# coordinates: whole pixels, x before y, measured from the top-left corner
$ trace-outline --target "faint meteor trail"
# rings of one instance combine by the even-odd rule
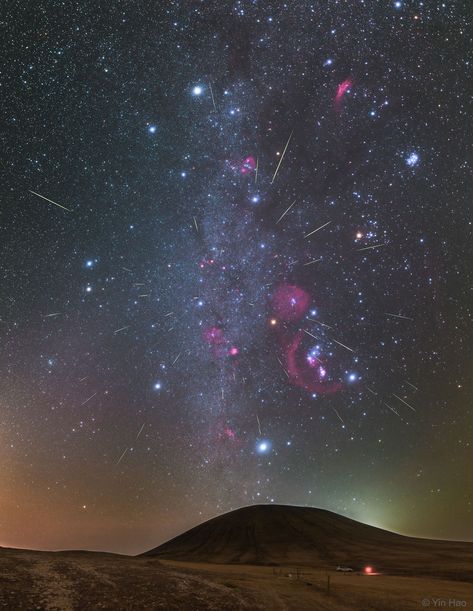
[[[291,133],[284,148],[283,152],[280,159],[275,171],[273,177],[271,181],[271,184],[273,184],[285,155],[288,146],[293,134],[293,132],[291,132]]]
[[[318,341],[320,339],[308,331],[304,329],[304,332],[310,336]]]
[[[418,391],[418,387],[417,387],[406,380],[405,382],[410,386],[417,391]]]
[[[413,407],[403,399],[397,395],[393,393],[394,398],[395,397],[407,406],[413,411],[415,412],[417,410]]]
[[[386,243],[382,244],[379,244],[366,247],[360,248],[362,249],[357,249],[356,252],[366,251],[367,250],[379,248],[388,244]]]
[[[280,359],[279,358],[278,356],[277,359],[283,370],[287,377],[289,378],[289,375]]]
[[[214,97],[212,86],[211,82],[209,80],[209,87],[211,95],[213,106],[215,111],[217,111],[217,110]]]
[[[118,466],[124,457],[128,450],[128,446],[127,449],[126,447],[122,454],[118,460],[116,464],[116,466]]]
[[[259,435],[261,436],[262,434],[260,422],[258,415],[256,413],[257,424],[258,422]]]
[[[323,259],[321,258],[317,259],[315,259],[303,264],[305,266],[307,266],[313,264],[317,262],[319,262]]]
[[[172,363],[173,366],[178,360],[181,355],[181,353],[179,353]]]
[[[370,388],[366,386],[366,388],[369,392],[375,396],[376,396],[379,394],[377,393]]]
[[[255,184],[257,183],[258,175],[259,161],[259,157],[256,158],[255,175]]]
[[[197,221],[195,215],[193,218],[195,226],[197,232],[197,234],[199,230],[198,227]]]
[[[342,423],[345,425],[345,424],[338,411],[334,408],[332,408],[335,413]]]
[[[44,318],[55,317],[61,314],[61,313],[57,312],[59,313],[53,313],[45,315],[44,314]]]
[[[283,213],[276,222],[277,225],[290,210],[294,205],[296,202],[296,200],[294,200],[290,205]]]
[[[327,324],[316,320],[311,318],[307,318],[307,320],[308,320],[315,323],[320,325],[324,327],[326,327],[330,329],[332,329],[334,328]]]
[[[331,337],[331,341],[332,341],[343,347],[351,352],[353,352],[355,351],[351,348],[336,340],[332,338]]]
[[[415,319],[406,316],[392,313],[388,313],[386,312],[385,314],[386,316],[390,316],[402,319],[404,319],[412,321]]]
[[[88,402],[94,397],[98,394],[97,393],[96,391],[95,393],[86,399],[81,405],[82,406],[86,404]]]
[[[127,268],[122,266],[122,269],[128,272],[133,273],[132,270],[131,270]]]
[[[314,234],[328,225],[333,221],[329,221],[327,222],[316,229],[312,231],[311,232],[304,236],[304,238],[308,238],[310,236]]]
[[[38,193],[31,190],[29,190],[29,192],[53,204],[67,211],[73,212],[72,211],[72,210]]]
[[[138,439],[145,426],[145,424],[144,422],[140,429],[135,439],[136,440]]]
[[[383,404],[394,413],[399,417],[400,417],[400,414],[393,408],[388,404],[387,403],[383,401]]]
[[[120,332],[129,328],[129,326],[126,326],[122,327],[114,331],[113,333],[116,334]]]

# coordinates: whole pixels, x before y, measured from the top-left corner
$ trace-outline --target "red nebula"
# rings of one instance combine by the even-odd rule
[[[338,85],[337,92],[334,101],[335,109],[339,112],[341,104],[344,94],[348,91],[347,90],[352,86],[353,82],[351,78],[346,79]]]
[[[218,327],[214,326],[204,330],[203,335],[204,340],[211,346],[217,346],[223,344],[225,341],[223,330]]]
[[[204,341],[208,344],[212,351],[215,358],[235,357],[240,353],[239,348],[229,342],[228,338],[226,338],[222,328],[218,326],[212,326],[205,329],[202,334]]]
[[[285,352],[287,371],[289,378],[289,382],[310,392],[315,392],[321,394],[326,394],[338,392],[343,387],[341,383],[328,383],[324,381],[326,376],[326,369],[322,365],[316,369],[308,362],[306,357],[301,354],[300,346],[303,338],[303,332],[299,331],[292,340],[287,340],[284,346]]]
[[[275,291],[272,297],[272,304],[274,313],[278,319],[288,322],[294,322],[302,318],[309,308],[310,300],[309,294],[303,289],[295,285],[281,284]]]
[[[214,259],[210,258],[210,259],[205,258],[200,261],[199,266],[202,270],[205,266],[209,265],[213,265],[215,263]]]
[[[255,171],[256,167],[256,160],[252,155],[248,155],[247,157],[233,161],[229,162],[231,168],[235,171],[240,173],[244,175],[250,174],[251,172]]]
[[[247,174],[255,170],[256,166],[256,163],[254,157],[250,155],[251,156],[248,156],[239,163],[240,172],[243,174]]]
[[[233,441],[237,440],[236,439],[236,432],[229,427],[227,427],[229,426],[225,427],[223,433],[225,437]]]

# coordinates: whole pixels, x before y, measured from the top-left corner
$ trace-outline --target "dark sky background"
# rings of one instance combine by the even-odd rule
[[[138,553],[210,517],[243,505],[272,502],[323,507],[374,525],[412,535],[473,540],[472,413],[472,81],[471,3],[418,1],[272,2],[257,0],[229,2],[5,2],[0,19],[2,122],[0,304],[0,545],[49,549],[82,548]]]

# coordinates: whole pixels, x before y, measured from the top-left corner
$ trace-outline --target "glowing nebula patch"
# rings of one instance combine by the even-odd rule
[[[345,93],[349,90],[353,83],[351,78],[346,79],[338,85],[337,92],[335,96],[334,102],[335,110],[339,111],[341,108],[341,104]]]
[[[327,380],[328,373],[326,367],[322,364],[320,358],[316,367],[314,362],[308,360],[307,355],[301,347],[303,334],[301,330],[291,339],[287,340],[283,347],[285,355],[286,365],[289,382],[312,393],[323,394],[331,394],[339,391],[343,388],[343,384],[339,382],[332,383]]]
[[[272,307],[275,318],[287,322],[294,322],[302,318],[309,308],[310,300],[309,294],[303,289],[295,285],[285,284],[281,284],[276,289],[272,297]]]
[[[216,326],[212,326],[204,330],[203,335],[204,340],[211,346],[215,346],[223,344],[225,341],[224,334],[222,329]]]
[[[208,344],[212,351],[213,355],[217,358],[236,357],[240,352],[239,348],[230,342],[228,338],[226,337],[222,328],[217,326],[212,326],[205,329],[202,335],[204,341]]]
[[[243,174],[247,174],[254,171],[256,167],[256,162],[254,157],[250,155],[251,156],[248,156],[240,162],[240,172]]]
[[[229,162],[230,166],[234,171],[239,173],[245,175],[249,174],[255,171],[256,167],[256,161],[253,155],[249,155],[244,158]]]

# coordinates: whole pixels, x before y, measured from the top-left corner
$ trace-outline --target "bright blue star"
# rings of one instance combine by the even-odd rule
[[[333,64],[333,60],[330,58],[329,58],[325,60],[323,64],[324,67],[329,66]]]
[[[94,265],[94,261],[92,260],[87,260],[85,263],[85,267],[88,268],[92,268]]]
[[[265,454],[269,452],[271,449],[271,443],[267,440],[262,440],[257,443],[256,449],[257,453],[261,454]]]
[[[192,90],[192,94],[195,96],[200,96],[203,92],[203,87],[199,85],[195,85]]]
[[[154,389],[157,390],[161,390],[162,386],[162,383],[158,381],[154,385]]]
[[[149,125],[148,128],[148,132],[151,134],[155,134],[157,130],[157,126],[155,125]]]
[[[353,382],[357,380],[358,378],[357,374],[353,373],[350,373],[348,376],[348,378],[349,382]]]

